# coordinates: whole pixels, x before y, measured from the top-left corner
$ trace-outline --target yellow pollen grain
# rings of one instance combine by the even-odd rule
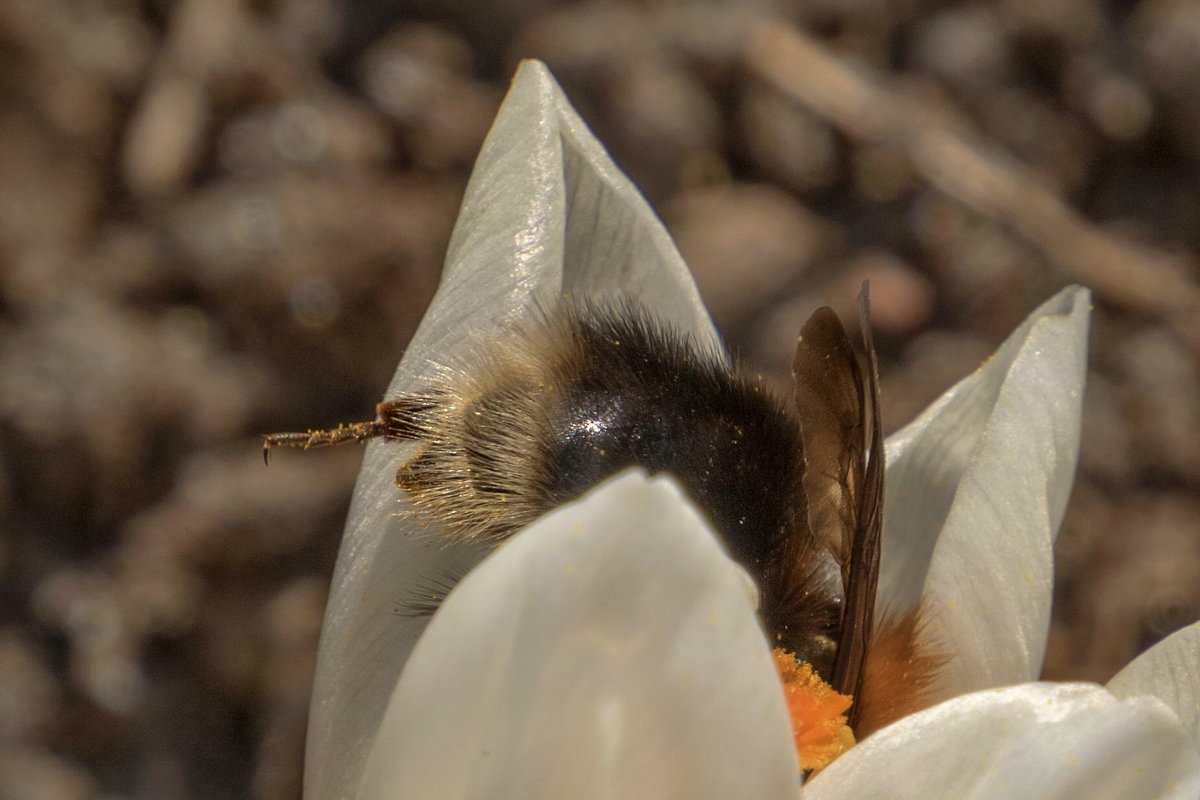
[[[854,698],[834,691],[807,663],[798,662],[794,654],[776,647],[773,652],[776,667],[785,692],[797,755],[802,768],[819,772],[855,744],[854,734],[847,723],[846,713]]]

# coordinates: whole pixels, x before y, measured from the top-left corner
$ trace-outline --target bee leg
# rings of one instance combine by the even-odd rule
[[[276,447],[292,447],[306,450],[320,447],[333,446],[353,441],[359,443],[378,437],[393,439],[420,439],[425,429],[420,418],[435,407],[435,403],[427,399],[412,397],[406,397],[378,404],[376,410],[378,419],[372,421],[341,425],[333,429],[263,435],[264,463],[269,463],[269,452]]]
[[[273,448],[282,446],[298,448],[306,450],[321,447],[338,445],[349,441],[364,442],[372,438],[386,434],[385,422],[377,421],[355,423],[347,425],[339,425],[336,429],[320,430],[311,430],[306,432],[282,433],[263,435],[263,447],[264,463],[269,463],[269,453]]]

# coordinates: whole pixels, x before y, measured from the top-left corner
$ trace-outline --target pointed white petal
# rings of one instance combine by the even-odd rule
[[[535,303],[547,308],[564,293],[600,297],[628,294],[705,345],[716,346],[719,340],[683,262],[657,218],[576,115],[543,64],[524,62],[500,111],[474,170],[449,248],[441,287],[385,395],[390,398],[413,391],[432,378],[439,364],[459,364],[503,327],[528,314]],[[391,688],[424,623],[394,613],[414,588],[445,570],[476,562],[481,554],[464,547],[444,548],[411,534],[413,521],[397,516],[404,508],[392,478],[409,451],[393,443],[375,442],[367,447],[336,569],[322,636],[307,749],[306,798],[317,800],[350,796]]]
[[[369,761],[360,799],[368,800],[500,798],[796,798],[799,780],[784,704],[766,640],[756,620],[747,575],[725,555],[709,527],[672,480],[632,469],[523,530],[468,575],[447,598],[415,648],[391,700]]]
[[[1035,679],[1041,670],[1048,625],[1052,583],[1052,547],[1073,481],[1078,449],[1081,400],[1085,375],[1090,293],[1078,287],[1067,289],[1040,307],[980,370],[953,388],[912,424],[889,439],[885,528],[880,594],[882,607],[904,611],[924,596],[933,634],[952,657],[938,686],[938,697],[945,698],[973,690]]]
[[[976,800],[1019,798],[1023,800],[1129,800],[1191,800],[1200,795],[1200,760],[1177,717],[1157,699],[1146,697],[1120,701],[1100,687],[1087,684],[1027,684],[965,695],[909,717],[870,736],[805,785],[805,800],[884,797],[894,800],[937,798]]]
[[[569,103],[543,63],[524,60],[483,147],[473,173],[451,239],[439,293],[411,346],[441,355],[467,337],[473,328],[492,328],[498,319],[524,316],[535,302],[550,307],[562,294],[597,298],[630,296],[705,345],[719,346],[719,339],[685,264],[662,224],[633,184],[621,173]]]
[[[1177,713],[1188,730],[1194,745],[1200,750],[1200,621],[1171,635],[1141,655],[1119,672],[1108,684],[1108,689],[1119,697],[1154,696],[1162,700]]]

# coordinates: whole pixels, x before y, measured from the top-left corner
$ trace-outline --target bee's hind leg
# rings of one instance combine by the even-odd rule
[[[427,429],[421,418],[435,408],[437,403],[427,398],[415,397],[403,397],[383,402],[376,406],[377,420],[340,425],[333,429],[263,435],[264,462],[268,464],[270,451],[276,447],[292,447],[306,450],[352,442],[362,443],[377,437],[402,440],[420,439]]]

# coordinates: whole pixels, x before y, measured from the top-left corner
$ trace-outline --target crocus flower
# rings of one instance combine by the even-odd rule
[[[754,616],[756,591],[670,477],[626,472],[516,534],[461,580],[431,622],[394,613],[406,593],[446,571],[463,572],[487,554],[468,544],[441,546],[420,535],[393,478],[411,447],[387,441],[368,445],[338,564],[323,633],[310,723],[307,798],[738,797],[1193,797],[1200,796],[1199,627],[1188,628],[1142,656],[1105,688],[1084,684],[1038,684],[1049,618],[1053,545],[1075,470],[1089,309],[1087,291],[1074,287],[1051,299],[1016,330],[993,358],[890,440],[879,607],[898,612],[924,602],[937,640],[951,655],[936,686],[941,703],[876,732],[801,787],[783,699],[765,639]],[[679,255],[657,219],[575,114],[543,65],[524,63],[479,158],[451,241],[441,288],[386,394],[411,393],[496,330],[565,295],[631,297],[704,345],[718,338]]]

